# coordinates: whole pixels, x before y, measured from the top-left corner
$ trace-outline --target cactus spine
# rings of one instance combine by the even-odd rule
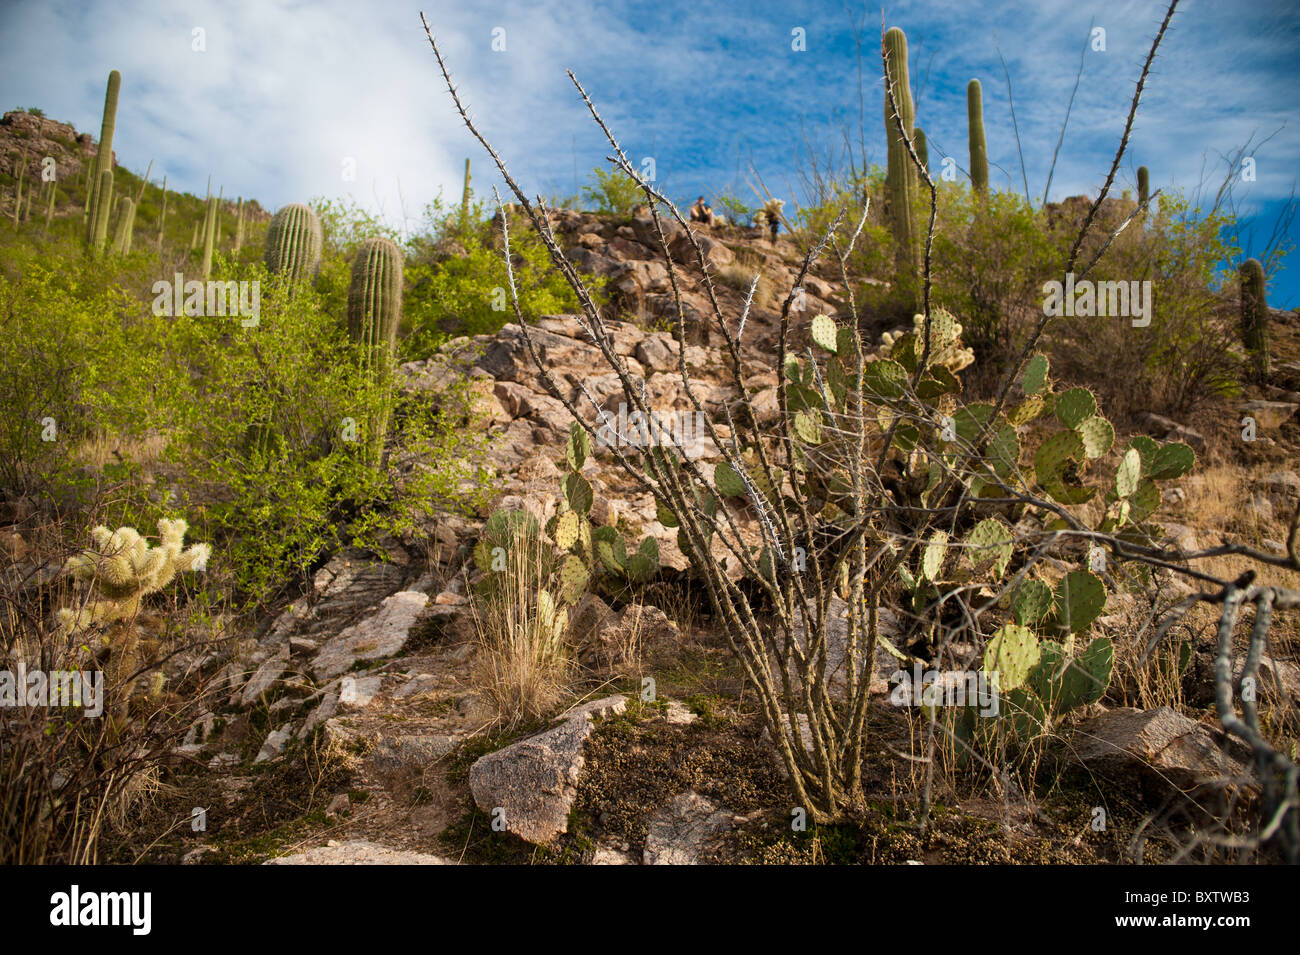
[[[202,279],[206,281],[210,276],[216,227],[218,203],[218,198],[209,196],[208,200],[203,229],[203,256],[201,266]]]
[[[368,423],[367,436],[368,454],[372,462],[379,462],[390,412],[386,384],[391,367],[393,348],[401,318],[403,281],[403,258],[400,249],[388,239],[372,238],[362,242],[354,258],[348,304],[348,326],[351,339],[363,348],[364,357],[371,379],[381,389],[379,407]]]
[[[322,243],[322,234],[319,219],[310,207],[300,204],[290,204],[279,210],[272,219],[267,234],[265,260],[269,272],[284,274],[290,282],[313,278],[319,266]]]
[[[121,81],[120,72],[112,70],[107,83],[99,146],[95,161],[94,172],[90,179],[91,192],[87,201],[88,217],[86,242],[96,248],[102,248],[107,227],[107,213],[111,207],[100,196],[104,181],[104,172],[112,173],[112,152],[116,112]],[[96,230],[99,218],[95,210],[103,211],[102,229]],[[108,181],[110,190],[109,201],[111,202],[111,177]]]
[[[913,135],[914,109],[910,91],[906,36],[900,28],[892,27],[886,33],[884,39],[887,62],[887,88],[885,98],[885,119],[888,147],[886,187],[891,222],[896,245],[898,268],[909,280],[915,278],[919,265],[913,206],[916,189],[916,175],[905,139]]]
[[[135,212],[135,204],[129,196],[122,196],[118,204],[118,218],[113,247],[115,254],[126,255],[130,253],[132,244]]]
[[[1142,166],[1137,169],[1137,177],[1138,199],[1139,205],[1145,205],[1149,198],[1149,173],[1147,167]]]
[[[1243,342],[1250,358],[1252,379],[1261,385],[1267,377],[1269,368],[1268,329],[1268,314],[1265,276],[1262,264],[1256,259],[1252,258],[1245,261],[1240,267],[1241,283],[1241,325]]]
[[[106,241],[113,194],[114,172],[107,168],[100,173],[95,191],[95,200],[88,225],[88,237],[90,247],[95,250],[102,250]]]
[[[977,194],[985,198],[988,194],[989,182],[988,163],[982,103],[982,88],[978,79],[971,79],[967,89],[969,157],[972,186]]]

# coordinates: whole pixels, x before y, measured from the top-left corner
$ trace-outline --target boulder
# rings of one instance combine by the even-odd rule
[[[1250,775],[1250,757],[1247,749],[1220,730],[1189,718],[1166,706],[1143,711],[1132,708],[1115,708],[1076,727],[1072,743],[1072,756],[1090,770],[1121,779],[1138,779],[1159,787],[1173,787],[1184,791],[1243,780]]]
[[[559,724],[480,758],[471,767],[469,777],[471,791],[478,808],[496,818],[503,818],[505,829],[534,844],[546,844],[567,830],[569,812],[577,795],[577,784],[585,762],[583,751],[586,740],[594,728],[593,719],[622,712],[626,708],[627,697],[616,695],[585,704],[570,711]]]
[[[1254,418],[1259,429],[1266,430],[1273,430],[1279,428],[1291,419],[1300,405],[1282,401],[1256,400],[1245,403],[1241,407],[1241,413]]]
[[[324,644],[313,661],[312,668],[318,679],[328,679],[345,673],[360,661],[376,660],[396,654],[404,645],[410,631],[428,602],[428,595],[411,591],[403,591],[384,599],[379,609],[375,614],[344,630]]]
[[[734,828],[735,817],[706,798],[693,792],[677,795],[669,805],[654,816],[649,824],[643,855],[645,865],[697,865],[706,860],[705,856],[718,847],[722,837]]]
[[[325,846],[268,860],[263,864],[270,865],[452,865],[456,863],[435,855],[391,848],[367,841],[352,841],[341,843],[331,841]]]

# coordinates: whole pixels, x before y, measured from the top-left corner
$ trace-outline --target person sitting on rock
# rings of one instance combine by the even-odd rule
[[[714,217],[710,207],[706,202],[704,196],[700,195],[690,210],[690,219],[694,222],[700,222],[710,226],[713,225]]]

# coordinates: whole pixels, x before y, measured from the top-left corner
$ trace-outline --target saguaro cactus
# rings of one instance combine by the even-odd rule
[[[1250,359],[1252,379],[1257,383],[1263,384],[1269,373],[1268,322],[1265,275],[1262,265],[1256,258],[1247,259],[1240,267],[1241,285],[1241,321],[1243,342]]]
[[[113,247],[113,251],[120,255],[125,255],[130,253],[132,245],[135,211],[135,204],[129,196],[122,196],[118,204],[118,216]]]
[[[236,254],[241,250],[244,237],[244,204],[241,196],[237,203],[235,233],[233,250]]]
[[[463,190],[459,224],[462,235],[467,232],[469,219],[470,181],[470,158],[466,157]]]
[[[161,255],[165,223],[167,212],[167,177],[165,174],[162,185],[162,196],[161,209],[158,222],[157,249],[159,255]]]
[[[103,173],[112,171],[112,153],[116,111],[121,81],[121,75],[116,69],[110,72],[107,84],[99,145],[92,174],[89,179],[91,191],[88,201],[87,243],[102,249],[103,241],[102,236],[96,244],[94,223],[96,209],[99,205],[100,187],[103,181]],[[105,220],[104,229],[108,228]]]
[[[95,193],[95,201],[92,205],[91,214],[88,226],[88,238],[90,249],[102,250],[106,240],[113,196],[114,172],[110,169],[106,169],[99,175]]]
[[[1149,173],[1147,167],[1141,165],[1137,171],[1137,177],[1138,199],[1139,205],[1143,205],[1148,201],[1149,195]]]
[[[203,229],[203,255],[201,267],[202,278],[206,281],[210,275],[216,231],[218,204],[218,198],[209,195]]]
[[[387,238],[371,238],[362,243],[354,257],[348,304],[348,326],[351,339],[363,347],[369,373],[378,390],[378,408],[369,416],[366,436],[368,457],[377,464],[382,455],[382,447],[390,413],[387,382],[391,367],[393,348],[401,318],[403,281],[403,257],[399,248]]]
[[[971,79],[967,89],[969,157],[972,185],[976,193],[987,197],[989,180],[986,142],[982,103],[982,88],[978,79]]]
[[[888,148],[886,186],[890,217],[897,250],[898,267],[903,276],[914,277],[919,266],[913,205],[916,188],[916,174],[904,137],[912,138],[914,123],[914,108],[911,96],[906,36],[900,28],[892,27],[886,33],[884,39],[887,61],[887,88],[885,98],[885,120]],[[894,107],[898,109],[896,121]],[[891,105],[890,88],[893,94]]]
[[[917,154],[923,166],[928,170],[928,145],[925,133],[921,127],[917,126],[914,130],[913,141]]]
[[[51,227],[57,190],[57,182],[51,181],[49,185],[49,193],[47,203],[45,221],[45,231],[48,233]]]
[[[285,206],[276,213],[269,226],[266,243],[265,262],[270,272],[283,274],[291,281],[313,278],[319,266],[322,244],[322,234],[319,219],[310,207],[296,203]]]

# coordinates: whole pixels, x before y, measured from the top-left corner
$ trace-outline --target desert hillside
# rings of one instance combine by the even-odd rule
[[[467,169],[463,195],[403,233],[350,203],[305,197],[270,214],[255,197],[180,193],[100,152],[99,138],[28,110],[0,119],[0,586],[5,674],[100,673],[99,712],[82,718],[58,699],[0,709],[0,852],[5,862],[338,863],[1059,863],[1295,860],[1295,762],[1300,730],[1300,313],[1269,308],[1250,262],[1226,262],[1218,228],[1177,194],[1075,197],[1037,209],[986,184],[932,180],[909,121],[884,126],[890,161],[800,207],[771,198],[698,222],[619,168],[580,196],[488,206]],[[1074,261],[1101,290],[1042,325],[1050,288]],[[102,137],[133,134],[113,121],[120,81],[110,80]],[[929,183],[935,183],[936,229],[927,243]]]

